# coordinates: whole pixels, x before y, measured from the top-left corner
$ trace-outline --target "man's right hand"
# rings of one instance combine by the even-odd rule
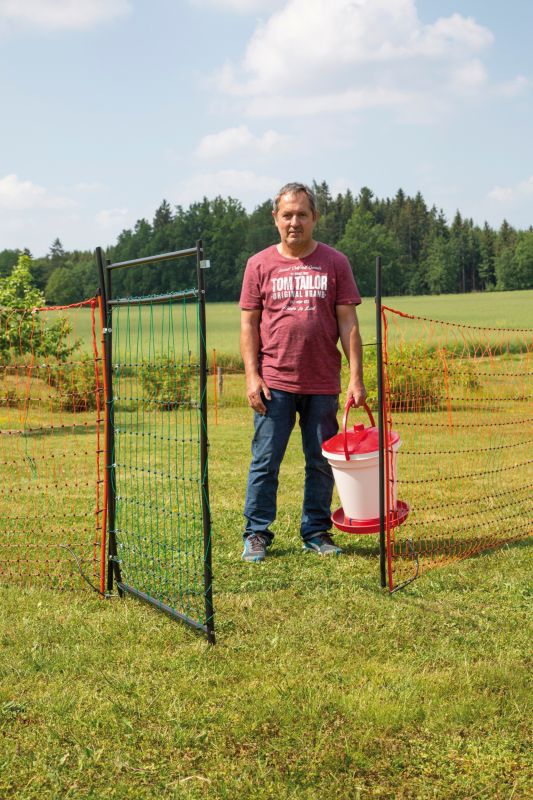
[[[247,394],[249,405],[257,412],[262,415],[265,415],[267,410],[263,401],[263,397],[270,401],[271,396],[269,388],[259,375],[255,378],[247,381]]]

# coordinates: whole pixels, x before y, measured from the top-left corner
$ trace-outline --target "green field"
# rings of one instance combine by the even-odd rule
[[[530,327],[533,323],[533,290],[526,291],[414,297],[410,296],[384,298],[383,304],[408,313],[434,319],[485,327]],[[217,353],[233,355],[239,352],[239,308],[237,303],[207,303],[207,346],[210,351],[216,349]],[[375,306],[373,298],[365,298],[358,310],[363,342],[375,342]],[[71,311],[78,336],[85,342],[90,342],[90,312],[86,310]],[[194,310],[191,306],[190,315],[191,326],[194,321]]]
[[[268,559],[260,566],[240,561],[243,495],[249,459],[251,414],[244,404],[243,376],[229,375],[215,421],[210,382],[209,425],[217,645],[212,648],[194,632],[132,599],[100,601],[79,578],[76,590],[56,591],[38,585],[22,587],[5,579],[0,588],[1,649],[0,654],[0,799],[5,800],[102,800],[128,798],[135,800],[367,800],[525,800],[533,795],[531,723],[531,539],[431,572],[392,597],[379,587],[379,558],[376,536],[337,535],[345,554],[337,559],[323,559],[302,552],[298,533],[303,471],[298,431],[291,439],[281,474],[276,538]],[[475,325],[530,326],[532,292],[510,294],[397,299],[387,303],[408,312]],[[238,308],[226,304],[208,306],[209,346],[229,355],[238,347]],[[11,514],[24,517],[27,508],[48,510],[53,495],[44,482],[40,494],[12,503]],[[58,470],[82,479],[81,448],[75,441]],[[5,487],[15,476],[5,469],[13,439],[0,439],[0,480]],[[360,309],[364,340],[372,340],[373,305],[369,300]],[[73,511],[72,495],[67,489],[56,503],[56,522]],[[77,311],[81,332],[86,319]]]

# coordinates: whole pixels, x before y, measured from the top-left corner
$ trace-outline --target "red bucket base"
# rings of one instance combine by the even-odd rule
[[[380,521],[379,517],[373,519],[359,520],[345,516],[343,509],[339,508],[331,517],[332,521],[336,528],[344,532],[355,534],[368,534],[380,532]],[[406,520],[409,513],[409,507],[406,502],[398,500],[396,511],[390,513],[390,526],[395,527],[399,526]]]

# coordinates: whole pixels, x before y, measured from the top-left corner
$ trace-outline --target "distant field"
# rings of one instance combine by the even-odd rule
[[[439,320],[484,327],[533,327],[533,290],[528,291],[481,293],[461,295],[417,296],[408,296],[384,298],[384,304],[407,313]],[[217,349],[217,353],[236,354],[239,350],[239,308],[237,303],[207,303],[207,345],[209,350]],[[375,307],[373,298],[365,298],[358,311],[363,341],[367,342],[375,340]],[[90,339],[90,313],[87,309],[69,312],[75,320],[75,325],[78,335],[89,347]],[[192,326],[194,322],[195,308],[190,306],[190,321]]]

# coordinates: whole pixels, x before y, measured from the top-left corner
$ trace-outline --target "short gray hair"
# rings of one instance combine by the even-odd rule
[[[291,182],[284,185],[278,192],[274,198],[273,203],[273,210],[275,214],[277,214],[281,197],[288,194],[292,196],[301,192],[305,193],[308,198],[313,217],[316,217],[318,213],[317,201],[315,196],[311,189],[306,184],[295,182]]]

